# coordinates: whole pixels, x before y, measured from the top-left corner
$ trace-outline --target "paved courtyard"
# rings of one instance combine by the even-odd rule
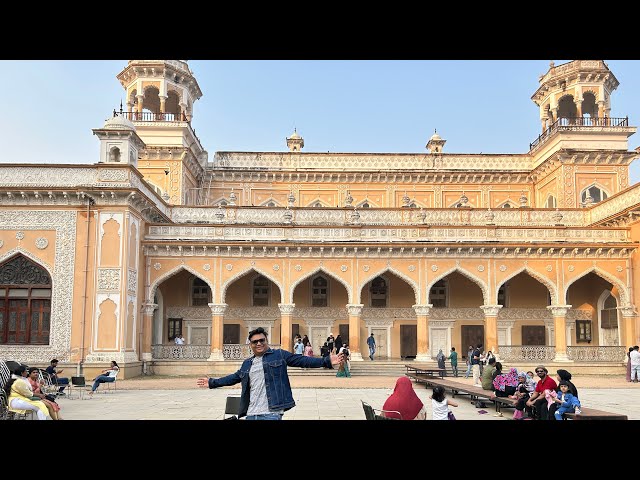
[[[195,389],[195,378],[159,379],[152,378],[123,381],[115,393],[97,393],[89,400],[61,398],[60,402],[64,418],[68,420],[160,420],[223,419],[225,402],[228,395],[240,395],[239,386],[214,389]],[[284,420],[364,420],[364,413],[361,404],[361,399],[376,408],[381,408],[385,400],[391,393],[396,379],[389,377],[364,377],[340,380],[352,388],[332,388],[325,385],[338,386],[335,379],[321,379],[309,377],[291,377],[296,407],[285,413]],[[583,406],[626,413],[630,419],[640,419],[640,384],[618,386],[611,388],[582,388],[577,384]],[[481,410],[472,406],[466,396],[454,399],[461,405],[452,409],[459,420],[511,420],[513,409],[506,409],[503,417],[495,417],[493,405]],[[428,418],[431,419],[431,403],[428,397],[431,391],[421,386],[415,386],[415,391],[427,407]],[[488,412],[481,415],[480,410]]]

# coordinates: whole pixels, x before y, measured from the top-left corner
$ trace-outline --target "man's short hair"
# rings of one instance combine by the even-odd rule
[[[488,364],[491,365],[495,364],[496,362],[496,361],[495,357],[491,357],[488,361]]]
[[[480,349],[482,346],[482,344],[478,344],[476,348]]]
[[[52,359],[50,363],[52,364],[55,363],[59,363],[58,359],[54,359],[56,358]]]
[[[259,327],[255,329],[250,331],[248,335],[248,339],[250,340],[252,336],[256,335],[257,334],[264,334],[265,338],[268,338],[268,334],[267,333],[263,327]]]
[[[451,350],[454,351],[455,351],[455,347],[451,347]]]

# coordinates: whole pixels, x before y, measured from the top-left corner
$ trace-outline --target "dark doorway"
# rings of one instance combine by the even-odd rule
[[[240,344],[240,324],[224,324],[223,327],[223,344]]]
[[[349,324],[340,324],[339,327],[339,335],[341,336],[343,343],[347,344],[348,346],[349,342]]]
[[[300,333],[300,324],[292,324],[292,340],[297,335]]]
[[[545,336],[545,326],[522,326],[522,345],[546,345]]]
[[[468,347],[471,345],[475,348],[479,344],[484,345],[484,325],[462,325],[461,328],[461,337],[462,345],[459,346],[459,351],[461,355],[466,355],[468,351]]]
[[[417,354],[417,325],[401,325],[400,328],[401,339],[400,342],[400,352],[401,358],[415,358]]]

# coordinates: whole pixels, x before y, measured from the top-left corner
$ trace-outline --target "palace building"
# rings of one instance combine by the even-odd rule
[[[81,165],[0,164],[0,357],[45,365],[52,357],[90,370],[116,359],[127,378],[145,372],[176,374],[234,370],[247,353],[247,331],[261,325],[268,330],[270,343],[291,350],[294,334],[308,335],[317,354],[330,332],[348,339],[353,361],[368,360],[367,337],[374,333],[380,358],[430,363],[439,350],[466,353],[469,345],[479,343],[513,364],[561,363],[622,373],[627,347],[639,343],[640,271],[635,264],[640,233],[640,185],[629,186],[629,165],[640,153],[628,147],[628,139],[636,130],[626,118],[610,117],[612,96],[620,83],[604,61],[578,60],[549,68],[531,99],[539,107],[540,135],[520,154],[459,154],[447,152],[445,139],[436,133],[426,143],[425,151],[413,154],[304,152],[304,138],[294,130],[280,152],[216,152],[211,158],[192,127],[195,103],[203,94],[186,60],[131,60],[117,76],[126,94],[126,103],[94,132],[101,156]],[[183,334],[186,345],[175,345],[174,336]]]

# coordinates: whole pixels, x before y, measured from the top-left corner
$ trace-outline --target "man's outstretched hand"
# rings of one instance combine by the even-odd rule
[[[337,355],[333,354],[330,354],[331,361],[332,365],[338,365],[344,362],[344,354],[340,353],[342,354]]]
[[[198,378],[197,381],[197,386],[202,388],[207,387],[207,388],[209,387],[208,378]]]

